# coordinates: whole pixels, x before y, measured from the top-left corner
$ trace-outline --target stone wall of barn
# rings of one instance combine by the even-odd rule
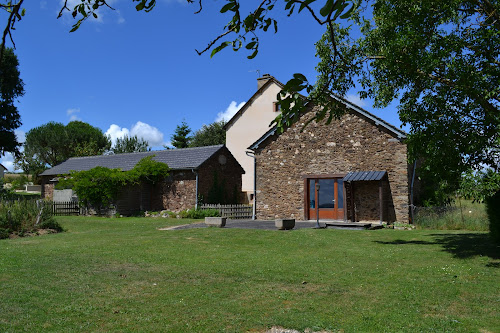
[[[237,203],[241,193],[241,177],[243,170],[232,156],[227,149],[222,149],[200,166],[198,170],[198,193],[202,202],[207,203]],[[171,171],[169,176],[166,181],[154,186],[151,200],[152,210],[169,210],[175,212],[195,207],[196,201],[196,173],[190,170],[183,170],[181,171]]]
[[[196,201],[196,174],[189,170],[181,170],[179,171],[170,171],[170,176],[165,181],[155,185],[152,190],[153,192],[151,204],[154,211],[167,210],[177,212],[195,207]]]
[[[385,221],[395,221],[408,222],[409,204],[408,170],[407,161],[407,146],[384,128],[375,126],[371,121],[358,114],[348,113],[338,120],[334,120],[328,125],[312,122],[302,131],[304,124],[312,117],[316,110],[304,114],[301,119],[283,133],[271,136],[257,150],[257,218],[262,219],[287,218],[305,219],[304,200],[304,179],[309,175],[346,174],[351,171],[387,171],[388,179],[383,186],[383,215]],[[361,221],[371,221],[380,219],[378,189],[379,181],[355,183],[355,200],[356,220]]]
[[[235,204],[240,202],[242,187],[242,176],[243,170],[234,157],[232,157],[227,149],[223,149],[206,161],[199,170],[199,192],[203,203],[215,204],[219,203],[224,204]]]

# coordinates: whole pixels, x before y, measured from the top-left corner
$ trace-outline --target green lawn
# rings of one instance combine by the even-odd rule
[[[64,233],[0,241],[0,332],[82,331],[191,332],[261,332],[274,325],[289,328],[355,332],[500,332],[500,250],[490,243],[486,233],[418,230],[409,231],[389,230],[364,231],[324,230],[267,231],[210,228],[159,232],[156,228],[183,223],[187,220],[135,218],[105,219],[77,217],[64,217],[57,220],[68,230]]]

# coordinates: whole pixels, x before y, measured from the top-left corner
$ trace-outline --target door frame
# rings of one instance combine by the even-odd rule
[[[340,173],[338,174],[320,174],[302,175],[303,181],[303,192],[304,196],[303,200],[304,210],[304,219],[309,220],[310,211],[309,202],[309,179],[325,179],[344,178],[348,173]],[[345,207],[345,200],[346,202],[345,193],[345,182],[343,182],[344,202],[344,217],[346,212]]]

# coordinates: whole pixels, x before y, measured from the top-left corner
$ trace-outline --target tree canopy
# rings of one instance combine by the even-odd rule
[[[24,151],[20,157],[16,159],[16,164],[24,170],[24,172],[37,174],[45,169],[47,166],[52,167],[66,160],[70,157],[100,155],[110,148],[111,144],[109,137],[103,134],[102,130],[89,124],[79,121],[72,121],[65,126],[63,123],[51,122],[32,129],[26,133],[26,140],[24,146]]]
[[[130,179],[134,182],[144,181],[151,184],[155,184],[168,176],[170,169],[167,164],[153,160],[154,155],[153,155],[142,158],[129,173],[130,175]]]
[[[429,181],[440,183],[447,192],[459,187],[461,175],[468,170],[480,170],[487,166],[498,172],[500,157],[500,48],[500,2],[459,0],[442,1],[422,0],[417,2],[410,0],[377,0],[372,3],[372,19],[368,20],[365,12],[359,11],[351,18],[358,26],[362,34],[358,40],[351,39],[352,29],[335,24],[316,45],[321,60],[317,68],[321,76],[313,87],[300,77],[292,84],[288,84],[289,95],[282,95],[286,105],[295,99],[290,94],[304,86],[311,91],[308,99],[324,107],[323,112],[317,115],[316,120],[338,118],[344,112],[325,97],[325,92],[343,95],[357,83],[360,88],[360,96],[372,98],[376,107],[385,107],[395,100],[399,101],[398,110],[401,121],[411,127],[407,142],[411,158],[422,160],[421,175]],[[299,113],[287,107],[278,123],[286,125],[287,119],[295,119]]]
[[[176,148],[185,148],[189,147],[191,139],[189,135],[192,131],[188,125],[184,120],[180,125],[177,125],[174,133],[171,137],[171,145],[175,147]]]
[[[115,154],[127,153],[142,152],[150,151],[151,149],[148,142],[142,138],[138,138],[138,135],[132,136],[125,135],[123,138],[118,138],[115,144],[112,148],[111,151]]]
[[[14,130],[21,126],[20,116],[16,106],[14,104],[17,98],[24,95],[24,83],[20,77],[20,73],[18,68],[19,64],[18,60],[12,49],[7,48],[3,54],[2,60],[0,64],[0,155],[6,152],[18,153],[20,144],[17,140]]]
[[[225,144],[226,138],[226,132],[224,128],[225,124],[224,120],[218,122],[214,122],[208,125],[203,125],[200,129],[195,132],[191,138],[189,145],[191,147],[197,147],[214,145]]]

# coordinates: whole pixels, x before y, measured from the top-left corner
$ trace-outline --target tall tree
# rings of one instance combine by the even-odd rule
[[[24,151],[20,157],[16,159],[16,165],[20,167],[27,173],[32,173],[37,174],[47,167],[52,167],[62,162],[71,157],[99,155],[110,148],[110,139],[100,129],[80,121],[74,121],[65,126],[61,123],[51,122],[32,129],[26,135],[26,141],[24,145]]]
[[[462,174],[472,169],[478,171],[486,166],[499,173],[500,165],[500,26],[500,1],[477,0],[456,0],[444,1],[422,0],[378,0],[369,2],[371,11],[358,11],[352,18],[362,35],[357,41],[352,38],[353,26],[346,28],[337,24],[331,24],[323,37],[317,44],[317,53],[321,60],[317,68],[320,75],[316,84],[310,84],[303,75],[296,74],[293,80],[289,81],[280,95],[282,108],[282,113],[276,121],[282,130],[297,120],[304,105],[312,101],[323,107],[313,120],[329,122],[341,116],[346,111],[330,98],[331,94],[345,95],[349,89],[360,86],[360,97],[374,99],[374,107],[385,107],[395,100],[399,101],[398,109],[401,121],[410,125],[411,130],[407,142],[411,158],[422,160],[421,176],[429,183],[438,184],[439,192],[450,193],[458,188]],[[297,93],[305,88],[310,94],[303,100]]]
[[[6,152],[18,153],[20,143],[18,142],[14,131],[21,125],[20,116],[16,106],[14,104],[17,98],[24,95],[24,83],[20,77],[20,73],[18,68],[19,64],[18,60],[12,49],[8,48],[4,52],[0,67],[0,155]]]
[[[191,138],[189,135],[191,132],[191,130],[185,121],[182,121],[181,125],[177,125],[174,133],[171,137],[171,144],[176,148],[185,148],[189,147],[189,145]]]
[[[226,138],[226,132],[224,128],[225,122],[224,120],[212,123],[208,125],[203,125],[202,128],[195,132],[192,137],[189,146],[192,147],[208,146],[213,145],[225,144]]]
[[[110,148],[110,139],[102,131],[102,130],[87,123],[80,121],[72,121],[67,124],[65,129],[68,135],[70,141],[71,157],[76,156],[85,156],[100,155]]]
[[[118,138],[113,148],[111,149],[114,154],[129,153],[150,151],[151,149],[148,142],[142,138],[138,138],[138,136],[129,136],[127,135],[122,138]]]

